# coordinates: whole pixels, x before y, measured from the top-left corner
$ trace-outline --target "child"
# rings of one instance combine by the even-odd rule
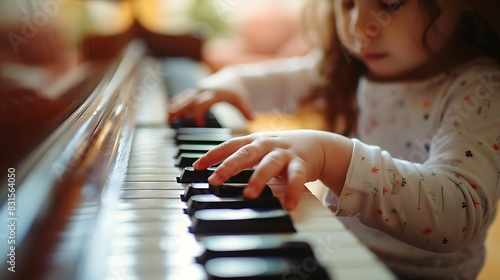
[[[499,25],[487,19],[500,13],[499,5],[492,1],[414,0],[327,0],[311,2],[310,11],[329,11],[327,21],[319,28],[333,28],[325,35],[319,31],[315,39],[324,39],[319,51],[314,51],[303,57],[228,68],[202,81],[199,89],[182,95],[171,103],[169,120],[192,114],[201,125],[204,114],[213,103],[220,101],[232,103],[251,119],[251,109],[268,109],[279,106],[293,108],[298,100],[313,92],[327,104],[325,114],[333,126],[343,122],[343,135],[319,131],[298,131],[259,133],[232,139],[213,149],[193,164],[196,169],[203,169],[222,161],[208,181],[217,186],[244,168],[255,167],[255,171],[243,193],[250,198],[256,197],[268,180],[276,176],[286,177],[290,186],[283,205],[290,210],[295,208],[304,183],[318,179],[328,187],[324,200],[353,232],[375,252],[402,279],[474,279],[481,269],[485,255],[484,242],[488,226],[493,221],[500,190],[500,47]],[[355,138],[347,138],[355,132]]]

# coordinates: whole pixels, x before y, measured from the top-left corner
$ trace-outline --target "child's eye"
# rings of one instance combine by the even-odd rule
[[[345,9],[352,9],[354,6],[355,5],[353,0],[342,0],[342,7]]]
[[[404,1],[400,0],[383,0],[382,3],[381,3],[384,8],[390,12],[395,12],[402,8]]]

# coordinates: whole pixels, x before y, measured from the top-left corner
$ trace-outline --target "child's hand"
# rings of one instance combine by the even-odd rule
[[[268,181],[273,177],[280,176],[287,179],[288,187],[284,203],[285,209],[292,210],[296,207],[305,183],[319,179],[323,180],[331,188],[342,188],[352,152],[352,142],[347,138],[336,134],[318,131],[306,130],[294,131],[251,134],[247,136],[234,138],[212,149],[193,164],[195,169],[205,169],[217,163],[222,162],[210,177],[209,182],[214,185],[219,185],[246,168],[255,168],[254,172],[249,181],[243,195],[248,198],[257,198]]]
[[[207,89],[206,90],[200,89],[192,89],[178,95],[170,102],[168,120],[171,124],[173,122],[178,118],[192,118],[198,126],[205,126],[205,115],[213,104],[219,102],[227,102],[239,109],[246,118],[250,120],[253,118],[252,113],[248,105],[242,96],[233,92]]]

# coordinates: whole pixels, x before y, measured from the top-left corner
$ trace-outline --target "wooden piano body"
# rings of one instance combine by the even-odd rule
[[[130,40],[135,36],[125,33],[113,39],[123,42],[100,56],[113,55],[112,59],[98,67],[99,78],[80,102],[73,104],[62,120],[36,139],[36,144],[23,154],[12,153],[12,162],[7,156],[2,159],[2,173],[10,169],[16,178],[13,189],[1,187],[0,219],[3,224],[15,223],[15,230],[11,231],[4,225],[0,229],[1,279],[208,279],[204,266],[195,262],[195,257],[204,252],[203,235],[189,233],[191,221],[183,211],[187,204],[179,199],[187,186],[174,180],[182,171],[175,167],[172,156],[176,149],[173,137],[176,132],[165,123],[168,89],[183,75],[199,77],[192,59],[166,59],[151,56],[147,35],[141,40]],[[316,258],[332,279],[395,279],[385,266],[312,194],[306,187],[296,210],[289,212],[296,233],[260,234],[292,241],[304,241],[312,246]],[[301,272],[309,269],[305,262],[296,272],[283,275],[281,279],[305,279]],[[270,186],[275,196],[282,197],[286,186],[283,182],[271,181]],[[88,43],[88,48],[98,50],[109,43],[104,37]],[[214,113],[218,119],[234,119],[221,107],[220,111]],[[178,56],[184,49],[171,45],[173,54]],[[7,200],[9,193],[15,193],[15,199]],[[191,69],[184,71],[183,60]],[[100,52],[88,52],[98,57]],[[21,137],[29,137],[29,133],[24,132]]]

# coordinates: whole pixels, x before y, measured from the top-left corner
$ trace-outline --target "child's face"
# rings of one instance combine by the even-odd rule
[[[432,59],[432,54],[423,45],[423,35],[426,34],[427,43],[433,52],[440,53],[449,41],[458,23],[460,12],[453,0],[436,0],[441,10],[441,16],[435,21],[435,25],[426,33],[428,22],[427,13],[416,0],[334,0],[334,12],[336,20],[336,29],[340,40],[349,52],[363,61],[374,78],[383,79],[412,78],[429,75],[441,68],[436,59]]]

